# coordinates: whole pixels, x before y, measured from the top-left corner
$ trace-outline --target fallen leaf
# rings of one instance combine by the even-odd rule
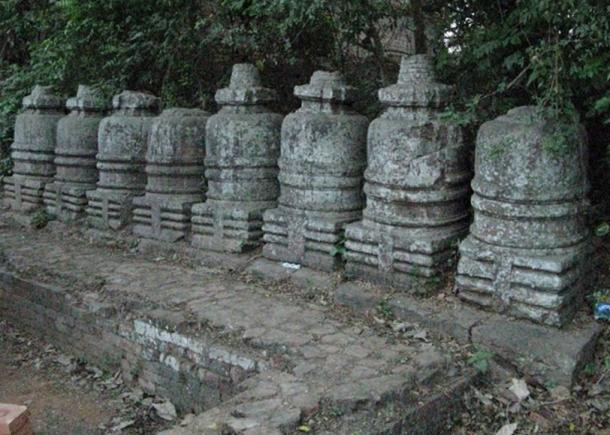
[[[486,406],[490,406],[493,404],[492,400],[492,396],[489,394],[484,394],[479,391],[480,390],[474,389],[474,393],[476,398],[484,405]]]
[[[413,328],[413,324],[408,322],[401,322],[394,320],[396,321],[393,321],[391,326],[393,331],[396,332],[403,332]]]
[[[498,435],[511,435],[516,431],[518,424],[516,423],[512,423],[502,426],[502,428],[495,434]]]
[[[110,429],[114,432],[118,432],[131,426],[135,423],[135,420],[126,420],[119,423],[119,424],[111,428],[113,429]]]
[[[170,401],[166,401],[161,403],[153,403],[152,405],[156,412],[158,416],[165,420],[170,421],[177,419],[177,413],[174,405]]]
[[[299,425],[298,429],[300,432],[309,433],[311,430],[308,426],[304,425],[300,426]]]
[[[550,390],[550,394],[553,399],[557,401],[564,400],[566,400],[570,398],[570,391],[567,387],[563,386],[560,385]]]
[[[417,331],[413,334],[413,338],[422,340],[423,341],[427,341],[427,331],[422,329]]]
[[[386,323],[385,320],[382,319],[375,316],[373,316],[374,321],[377,323],[382,325]]]
[[[523,379],[519,379],[513,378],[511,381],[511,386],[507,389],[510,391],[516,396],[519,402],[526,399],[530,396],[530,392],[528,388],[527,384]]]
[[[69,366],[72,362],[72,358],[62,354],[61,353],[58,357],[57,355],[56,361],[62,365],[67,366]]]
[[[188,413],[190,414],[185,415],[183,419],[181,420],[180,425],[180,426],[184,427],[190,425],[194,420],[195,416],[196,415]]]

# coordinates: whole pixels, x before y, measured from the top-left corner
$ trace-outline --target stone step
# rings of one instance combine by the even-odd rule
[[[386,416],[379,428],[389,427],[406,428],[397,432],[409,433],[409,414],[414,420],[439,393],[451,397],[446,406],[436,405],[427,424],[436,424],[444,431],[458,406],[461,389],[472,381],[472,375],[464,369],[461,357],[442,347],[441,343],[402,339],[385,335],[356,316],[342,318],[332,309],[280,294],[221,271],[210,272],[165,261],[152,261],[139,254],[104,248],[77,237],[65,236],[46,230],[36,232],[0,224],[1,267],[0,314],[8,320],[46,336],[61,348],[95,361],[112,360],[121,367],[126,381],[137,382],[148,392],[169,397],[181,411],[202,412],[186,430],[212,431],[214,427],[247,433],[291,433],[304,422],[322,415],[331,416],[326,420],[321,419],[316,430],[333,432],[372,420],[373,415]]]

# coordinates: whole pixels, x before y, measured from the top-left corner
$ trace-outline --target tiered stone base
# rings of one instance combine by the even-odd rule
[[[144,196],[134,198],[133,203],[134,207],[133,214],[134,227],[133,230],[134,234],[146,238],[159,240],[169,242],[174,242],[186,238],[190,227],[190,211],[193,201],[186,201],[174,198],[162,199]]]
[[[33,211],[43,206],[43,194],[45,185],[49,180],[14,175],[4,179],[4,201],[13,211],[28,212]]]
[[[586,241],[573,247],[553,250],[521,250],[494,246],[481,242],[470,235],[460,246],[460,258],[456,280],[456,288],[461,299],[472,302],[490,309],[554,326],[562,326],[572,317],[586,288],[590,244]]]
[[[43,201],[47,211],[55,216],[60,220],[64,222],[69,222],[77,220],[84,216],[87,205],[87,199],[86,194],[87,190],[95,189],[95,186],[90,186],[76,185],[58,182],[53,182],[45,186],[43,197]]]
[[[98,189],[86,193],[88,201],[86,212],[88,224],[96,228],[118,230],[125,226],[131,222],[132,208],[132,197],[128,194],[121,192],[111,192]]]
[[[191,242],[194,247],[215,251],[241,253],[260,246],[263,234],[262,230],[263,222],[262,216],[265,209],[271,207],[273,203],[253,206],[237,206],[233,203],[227,203],[219,201],[206,201],[208,202],[195,204],[192,208],[191,226],[192,236]]]
[[[443,273],[448,261],[455,253],[456,241],[463,234],[459,231],[443,238],[420,237],[416,239],[401,236],[399,228],[394,231],[369,228],[360,222],[346,226],[346,273],[349,277],[373,282],[385,285],[399,286],[417,292],[427,292],[433,290],[441,285]]]
[[[264,220],[264,240],[263,253],[265,257],[274,260],[300,264],[324,271],[335,271],[341,263],[340,253],[344,239],[344,229],[347,224],[360,218],[360,212],[352,215],[345,215],[337,219],[332,219],[317,217],[309,217],[303,214],[290,213],[278,208],[265,212]]]

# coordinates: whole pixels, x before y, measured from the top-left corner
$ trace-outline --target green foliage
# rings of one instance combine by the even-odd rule
[[[378,114],[377,89],[394,81],[399,57],[386,44],[397,31],[412,30],[417,50],[434,52],[441,80],[456,85],[456,98],[445,114],[446,118],[466,128],[469,142],[481,123],[519,104],[538,104],[553,118],[572,120],[577,115],[586,122],[595,161],[593,171],[601,180],[593,185],[595,194],[602,198],[608,172],[602,160],[610,133],[610,6],[605,0],[428,0],[349,0],[158,0],[5,0],[0,3],[0,148],[6,149],[11,141],[14,118],[23,98],[35,83],[52,85],[67,96],[73,94],[79,82],[98,86],[108,96],[123,89],[146,90],[159,95],[167,106],[212,106],[215,89],[227,83],[230,64],[243,61],[255,62],[270,85],[279,89],[280,99],[276,110],[288,111],[297,105],[292,93],[294,84],[305,83],[315,68],[342,69],[349,81],[360,88],[364,100],[356,108],[369,116]],[[559,133],[545,145],[550,152],[560,152],[571,144],[570,134]]]
[[[587,363],[583,369],[583,374],[585,374],[587,376],[592,376],[594,375],[596,371],[596,367],[595,363],[591,362],[589,363]]]
[[[12,175],[13,164],[13,160],[9,157],[7,157],[0,160],[0,182],[4,177]]]
[[[436,24],[439,33],[445,36],[446,45],[439,46],[438,66],[445,79],[456,84],[458,88],[458,100],[450,110],[461,124],[476,126],[516,105],[523,104],[537,104],[544,108],[547,116],[569,122],[579,115],[590,125],[604,129],[603,124],[610,122],[610,5],[604,0],[504,0],[491,2],[482,0],[465,1],[457,0],[436,7]],[[549,151],[560,152],[570,145],[571,132],[559,132],[546,144]],[[607,143],[600,143],[600,147],[606,147]]]
[[[377,311],[380,315],[386,319],[391,320],[395,319],[394,318],[394,314],[387,298],[382,298],[379,302],[377,306]]]
[[[494,353],[481,346],[475,346],[475,350],[469,358],[467,363],[471,365],[479,372],[484,373],[488,371],[490,366],[490,363],[494,356]]]
[[[49,213],[45,209],[41,209],[33,215],[30,221],[30,225],[35,229],[41,229],[47,226],[50,221],[55,219],[55,216]]]
[[[52,85],[65,94],[72,94],[79,83],[95,84],[109,96],[123,89],[146,90],[159,95],[167,106],[179,105],[188,106],[212,105],[215,89],[228,81],[229,68],[232,63],[244,61],[255,62],[271,85],[280,90],[280,109],[287,110],[294,106],[293,85],[307,81],[313,70],[322,67],[352,71],[351,77],[364,85],[370,97],[374,96],[388,65],[379,30],[395,28],[398,19],[408,12],[408,6],[386,0],[358,0],[347,2],[316,0],[305,2],[297,0],[133,0],[6,0],[0,3],[0,141],[4,148],[10,143],[14,118],[23,98],[35,83]]]
[[[595,231],[594,232],[596,236],[600,237],[604,237],[610,234],[610,222],[602,222],[595,227]]]
[[[345,245],[346,239],[344,234],[342,233],[339,238],[339,239],[335,244],[331,250],[330,255],[336,257],[342,257],[345,255],[346,249]]]
[[[601,290],[599,291],[593,292],[590,297],[590,298],[593,303],[593,304],[600,303],[610,303],[610,290]]]

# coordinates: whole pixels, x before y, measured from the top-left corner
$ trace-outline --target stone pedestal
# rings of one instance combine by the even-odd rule
[[[456,241],[468,231],[468,199],[470,175],[468,164],[469,149],[463,143],[460,128],[439,120],[438,113],[448,103],[451,87],[436,82],[431,61],[426,55],[415,55],[402,60],[398,83],[379,91],[379,98],[385,109],[381,116],[372,122],[368,131],[368,166],[366,170],[364,191],[367,199],[362,221],[349,225],[346,229],[346,271],[349,276],[398,286],[420,292],[429,290],[440,282],[441,271],[455,251]]]
[[[505,115],[484,124],[478,132],[472,202],[475,213],[470,236],[461,244],[456,287],[459,297],[494,310],[555,326],[561,326],[567,322],[578,307],[586,286],[591,245],[586,216],[589,205],[587,199],[589,187],[587,175],[588,162],[585,136],[581,125],[565,126],[545,118],[536,107],[526,106],[512,109]]]
[[[366,134],[369,120],[351,110],[350,105],[354,98],[354,88],[347,86],[340,73],[319,71],[314,73],[309,84],[295,87],[295,95],[302,100],[301,108],[287,116],[283,121],[279,179],[281,192],[278,208],[266,211],[264,215],[264,255],[269,259],[297,263],[323,270],[333,270],[339,265],[345,225],[360,219],[364,202],[362,191],[363,173],[366,162]]]
[[[203,110],[193,109],[172,108],[165,111],[153,121],[146,159],[146,173],[147,177],[146,192],[144,196],[134,198],[134,234],[142,237],[172,242],[185,238],[190,226],[190,211],[192,204],[203,199],[204,183],[205,127],[209,114]]]
[[[282,117],[270,111],[265,105],[275,100],[275,91],[262,87],[258,71],[252,64],[238,64],[233,67],[230,86],[216,92],[216,100],[222,109],[207,122],[205,170],[208,187],[206,202],[194,205],[192,209],[192,245],[207,250],[231,252],[242,252],[260,246],[262,235],[262,215],[265,210],[275,207],[279,193],[277,160],[280,152],[280,136]]]
[[[56,171],[53,182],[46,185],[44,192],[44,203],[48,212],[65,222],[76,220],[84,215],[87,203],[86,192],[95,188],[98,177],[98,172],[96,166],[96,156],[98,149],[98,130],[99,124],[109,107],[98,92],[87,86],[79,85],[76,97],[68,99],[66,106],[70,113],[59,121],[57,128],[55,158]]]
[[[17,116],[15,126],[14,141],[11,147],[11,156],[14,163],[13,175],[4,179],[4,195],[5,203],[10,206],[12,210],[24,212],[33,211],[43,205],[43,193],[45,185],[52,182],[55,171],[54,158],[54,152],[56,144],[56,128],[59,121],[65,114],[64,109],[65,101],[60,97],[53,94],[51,87],[35,86],[31,94],[23,99],[23,112]]]
[[[158,114],[160,103],[158,98],[150,94],[128,91],[124,91],[113,98],[113,114],[100,122],[98,135],[99,151],[97,155],[97,167],[99,171],[99,178],[96,189],[87,192],[88,205],[86,210],[88,223],[96,228],[117,230],[131,222],[132,202],[135,196],[143,195],[146,183],[145,164],[148,137],[154,117]]]

